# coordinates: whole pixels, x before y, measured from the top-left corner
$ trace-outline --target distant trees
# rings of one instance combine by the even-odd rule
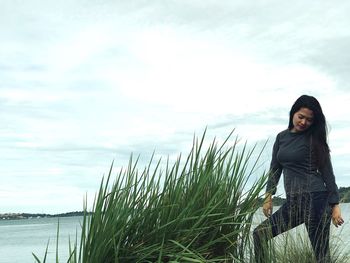
[[[340,187],[339,189],[340,199],[342,203],[349,203],[350,201],[350,187]]]

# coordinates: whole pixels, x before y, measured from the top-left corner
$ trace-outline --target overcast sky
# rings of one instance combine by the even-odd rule
[[[53,213],[82,210],[84,195],[88,194],[90,202],[99,186],[102,176],[106,174],[113,159],[116,167],[126,166],[131,153],[141,156],[141,162],[149,160],[154,150],[157,157],[176,156],[189,151],[194,133],[200,135],[208,126],[208,140],[215,136],[222,140],[233,130],[243,140],[260,145],[269,140],[261,161],[268,166],[272,143],[277,133],[287,127],[290,107],[300,95],[307,94],[318,97],[330,126],[329,142],[338,186],[350,186],[349,162],[350,158],[350,106],[350,34],[349,1],[297,1],[289,2],[274,0],[261,1],[245,0],[228,1],[198,0],[111,1],[83,0],[70,1],[0,0],[0,212],[34,212]]]

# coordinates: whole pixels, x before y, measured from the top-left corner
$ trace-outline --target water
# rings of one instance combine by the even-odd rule
[[[32,252],[37,255],[40,260],[43,259],[47,244],[50,239],[48,251],[47,262],[56,262],[56,240],[57,234],[58,218],[36,218],[34,219],[8,220],[0,220],[0,263],[17,263],[36,262],[32,254]],[[69,251],[69,236],[73,244],[75,242],[76,234],[77,232],[79,237],[81,232],[80,224],[82,221],[82,217],[65,217],[59,219],[59,258],[60,262],[67,262]]]
[[[42,260],[48,240],[50,239],[47,262],[56,262],[56,242],[58,218],[39,218],[37,219],[7,220],[0,220],[0,263],[20,263],[35,262],[32,251]],[[69,248],[69,237],[75,242],[76,231],[80,237],[80,224],[82,221],[82,217],[67,217],[59,219],[60,230],[59,245],[59,261],[62,263],[67,261]],[[345,204],[341,204],[342,214],[345,221],[344,225],[338,228],[332,227],[331,238],[340,238],[343,242],[339,242],[347,252],[350,242],[350,203]],[[254,221],[257,224],[263,220],[262,214],[259,212]],[[294,231],[300,231],[301,226]]]

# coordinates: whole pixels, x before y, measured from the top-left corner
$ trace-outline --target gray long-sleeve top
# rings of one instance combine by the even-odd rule
[[[279,133],[276,138],[273,148],[272,158],[270,168],[270,176],[267,183],[267,193],[276,194],[276,188],[282,172],[284,176],[284,187],[287,195],[291,195],[309,192],[327,191],[329,195],[328,202],[331,204],[335,204],[339,203],[339,195],[338,188],[336,184],[332,166],[330,158],[328,158],[322,168],[318,169],[315,164],[312,157],[311,144],[310,136],[306,132],[294,133],[287,129]]]

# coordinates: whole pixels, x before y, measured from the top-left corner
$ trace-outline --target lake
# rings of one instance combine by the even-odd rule
[[[50,240],[47,262],[55,262],[56,254],[56,239],[58,218],[37,218],[33,219],[11,220],[0,220],[0,263],[18,263],[35,262],[32,252],[33,252],[42,260],[48,240]],[[66,262],[68,258],[68,253],[69,235],[73,243],[77,232],[80,237],[80,224],[82,220],[82,217],[67,217],[59,219],[60,230],[59,245],[59,258],[61,263]],[[340,237],[344,242],[344,248],[350,244],[350,203],[342,204],[341,205],[342,212],[345,222],[342,227],[336,228],[332,225],[332,236]],[[254,222],[257,223],[263,219],[260,210],[258,214],[255,218]]]
[[[57,234],[58,218],[35,218],[31,219],[11,220],[0,220],[0,263],[17,263],[36,262],[31,252],[34,252],[41,260],[43,258],[48,241],[50,241],[48,252],[47,263],[56,262],[56,240]],[[59,219],[59,256],[60,262],[66,262],[68,258],[69,246],[69,235],[73,244],[77,232],[80,237],[80,222],[82,222],[82,217],[64,217]]]

